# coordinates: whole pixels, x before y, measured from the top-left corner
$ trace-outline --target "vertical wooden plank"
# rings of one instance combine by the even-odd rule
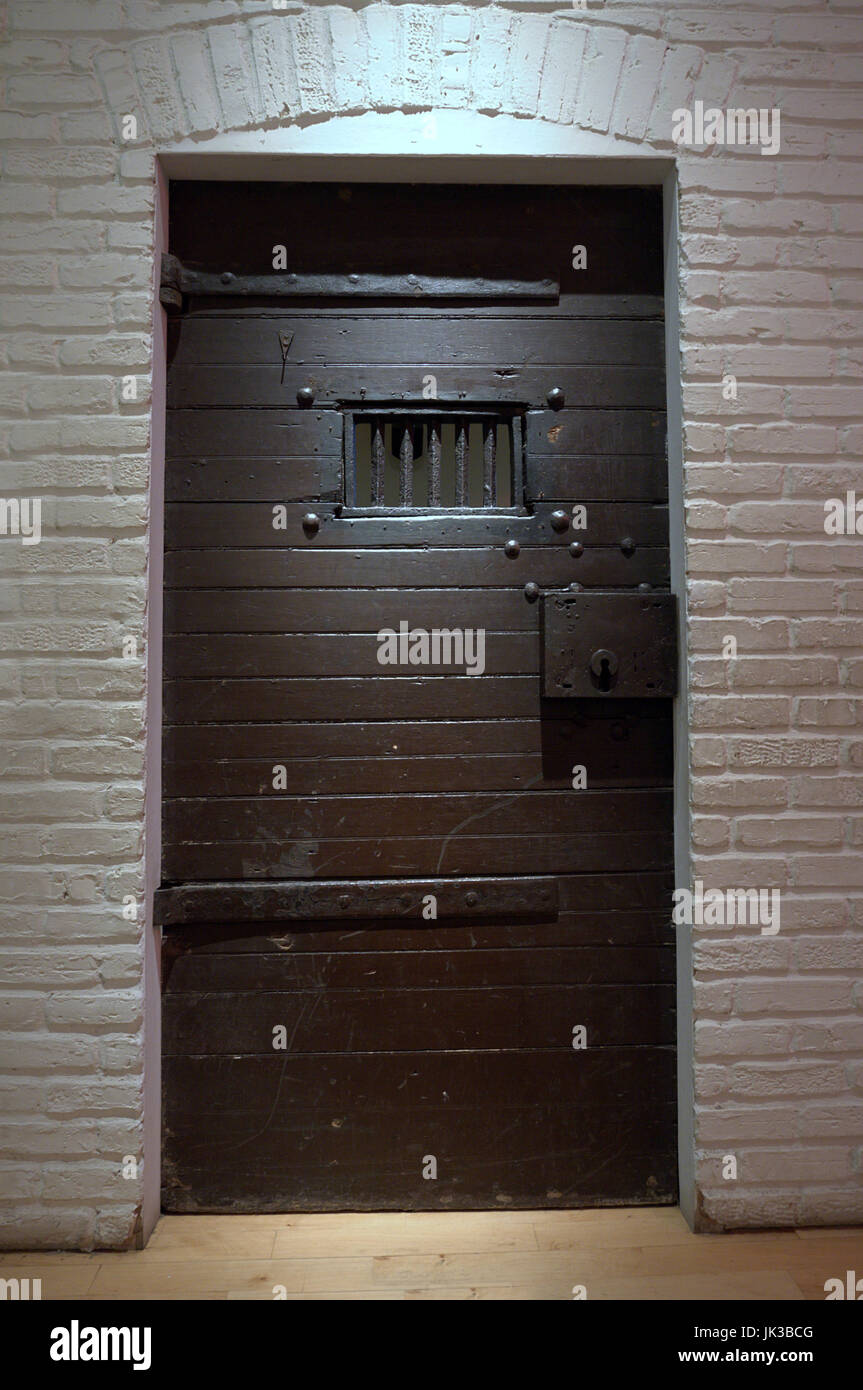
[[[408,507],[413,506],[413,429],[410,420],[405,420],[396,427],[400,434],[399,446],[400,474],[399,506]]]
[[[429,480],[428,485],[428,505],[433,506],[440,505],[441,499],[441,459],[442,455],[441,436],[441,422],[437,420],[431,420],[428,427]]]
[[[464,419],[460,419],[455,422],[455,506],[463,506],[467,504],[467,469],[468,447],[468,425]]]
[[[343,491],[345,503],[348,507],[355,507],[357,503],[356,450],[356,436],[357,426],[356,417],[350,413],[345,413],[343,426],[344,434],[343,466],[344,470]]]
[[[483,480],[482,503],[483,507],[494,507],[496,499],[496,422],[487,420],[483,422]]]
[[[511,505],[518,507],[523,506],[525,501],[523,422],[521,415],[515,415],[510,424],[510,442],[512,485],[512,492]]]
[[[376,418],[371,421],[371,503],[374,507],[383,505],[384,497],[384,476],[385,458],[384,425],[382,420]]]

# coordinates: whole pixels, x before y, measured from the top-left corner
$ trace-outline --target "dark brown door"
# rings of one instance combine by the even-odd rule
[[[673,934],[670,927],[673,646],[668,564],[659,194],[632,190],[175,184],[164,297],[171,309],[166,490],[163,885],[156,898],[164,935],[165,1208],[174,1211],[543,1207],[675,1201]]]

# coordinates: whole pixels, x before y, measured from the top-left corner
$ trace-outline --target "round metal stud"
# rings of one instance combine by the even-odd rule
[[[537,583],[530,581],[524,585],[524,595],[528,602],[535,602],[538,598],[540,594],[540,588]]]
[[[581,557],[584,551],[584,545],[579,541],[573,541],[569,547],[569,553],[573,558],[577,558]]]
[[[511,538],[506,541],[504,548],[505,555],[510,558],[517,558],[520,553],[520,546],[517,540]]]
[[[577,582],[573,582],[568,585],[570,591],[577,592],[583,591],[583,586]]]
[[[314,513],[311,512],[304,515],[302,524],[304,532],[309,536],[313,536],[318,533],[320,526],[320,518]]]
[[[307,386],[300,388],[297,392],[297,401],[299,406],[307,408],[313,405],[315,398],[315,393],[312,387]]]
[[[639,592],[646,593],[652,592],[652,585],[647,582],[642,582],[637,586]]]
[[[469,891],[465,897],[465,902],[468,907],[474,907],[478,905],[479,897],[475,891]]]
[[[347,894],[343,894],[338,898],[339,905],[341,909],[345,910],[350,907],[350,898]]]
[[[228,285],[233,281],[234,277],[232,273],[226,271],[221,274],[220,279],[222,284]]]
[[[562,510],[556,510],[551,513],[550,522],[553,529],[557,532],[564,532],[569,529],[570,522],[570,518],[566,511]]]
[[[635,553],[636,547],[635,541],[630,537],[624,537],[620,543],[620,551],[626,556],[630,556]]]
[[[546,400],[549,406],[552,410],[559,410],[563,408],[565,404],[565,396],[563,390],[559,387],[553,387],[547,394]]]

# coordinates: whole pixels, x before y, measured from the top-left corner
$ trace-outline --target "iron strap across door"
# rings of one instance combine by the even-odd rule
[[[160,889],[155,893],[155,922],[160,926],[224,921],[226,916],[244,921],[394,920],[422,920],[423,901],[431,896],[435,905],[435,920],[507,919],[519,916],[552,921],[558,917],[559,896],[557,879],[546,877],[499,878],[417,879],[286,881],[262,884],[222,881],[217,884],[200,883]]]

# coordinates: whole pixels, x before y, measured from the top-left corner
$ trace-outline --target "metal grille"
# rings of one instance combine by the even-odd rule
[[[520,415],[486,411],[466,413],[428,411],[417,408],[395,412],[355,411],[346,419],[345,502],[349,507],[391,510],[516,509],[522,502],[521,474],[522,424]]]

